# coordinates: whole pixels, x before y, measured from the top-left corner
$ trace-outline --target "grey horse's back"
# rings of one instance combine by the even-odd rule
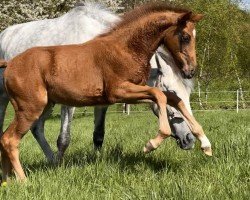
[[[37,46],[48,46],[68,44],[76,44],[83,43],[91,39],[97,35],[104,32],[106,30],[119,20],[119,17],[109,11],[94,3],[85,3],[85,6],[77,6],[65,14],[60,17],[52,19],[47,19],[19,24],[11,26],[4,30],[0,35],[0,58],[8,60],[28,49]]]

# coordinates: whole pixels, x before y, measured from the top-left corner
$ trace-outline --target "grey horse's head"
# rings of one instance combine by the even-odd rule
[[[188,82],[183,82],[183,77],[178,74],[179,72],[170,53],[162,48],[159,48],[153,59],[151,59],[151,65],[152,67],[149,80],[148,81],[148,85],[160,88],[163,91],[171,91],[176,94],[175,90],[178,90],[179,92],[178,96],[184,100],[189,99],[192,84],[187,84]],[[179,147],[183,149],[188,150],[193,148],[195,143],[195,138],[192,133],[187,123],[180,112],[171,106],[167,105],[168,119],[172,132],[172,137],[175,138]],[[156,104],[152,104],[152,109],[154,114],[158,116],[158,110]],[[181,93],[182,90],[186,91]],[[189,104],[189,101],[185,103]]]
[[[178,145],[181,149],[188,150],[193,149],[195,144],[196,139],[195,138],[190,129],[188,125],[179,111],[174,108],[170,106],[167,106],[168,118],[169,122],[172,132],[172,137],[175,138]],[[152,109],[154,113],[154,114],[158,116],[158,111],[157,106],[156,104],[152,104]]]
[[[176,140],[179,147],[185,150],[189,150],[193,148],[196,140],[190,129],[180,112],[178,111],[174,108],[170,106],[167,106],[168,116],[172,132],[172,138],[173,136]]]

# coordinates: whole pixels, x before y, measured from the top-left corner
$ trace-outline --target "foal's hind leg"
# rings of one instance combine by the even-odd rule
[[[57,143],[58,150],[57,159],[58,162],[61,162],[65,152],[69,145],[70,141],[70,128],[71,122],[73,118],[74,110],[75,112],[75,107],[71,107],[62,105],[61,108],[61,126],[60,135],[58,136]]]
[[[53,163],[55,162],[54,158],[54,154],[52,150],[45,137],[44,132],[44,127],[46,119],[49,117],[52,112],[54,104],[48,104],[48,105],[39,118],[32,126],[31,131],[33,135],[39,144],[47,159],[49,163]]]
[[[9,158],[2,161],[2,165],[4,170],[3,173],[3,181],[6,181],[7,177],[6,173],[10,171],[10,167],[9,162],[10,161],[15,171],[17,176],[20,180],[24,180],[26,177],[21,165],[19,158],[19,153],[18,146],[22,137],[24,136],[26,132],[30,129],[32,124],[37,120],[42,113],[47,103],[47,97],[45,101],[44,96],[42,99],[38,99],[30,104],[23,101],[19,99],[18,103],[12,99],[12,103],[15,109],[15,117],[13,121],[3,135],[0,141],[1,143],[2,154],[4,158]]]
[[[163,92],[158,89],[159,88],[154,88],[147,86],[139,86],[134,84],[128,83],[124,83],[121,87],[115,90],[114,94],[113,94],[116,100],[127,103],[132,103],[141,102],[138,100],[143,100],[148,99],[153,101],[157,104],[159,111],[159,131],[156,137],[148,142],[144,149],[144,152],[147,153],[157,148],[163,141],[165,139],[171,135],[171,131],[170,126],[168,122],[167,112],[166,111],[167,99]]]

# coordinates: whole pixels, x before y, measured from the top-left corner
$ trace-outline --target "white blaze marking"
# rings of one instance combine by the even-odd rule
[[[194,28],[193,33],[194,39],[196,36],[196,30]]]

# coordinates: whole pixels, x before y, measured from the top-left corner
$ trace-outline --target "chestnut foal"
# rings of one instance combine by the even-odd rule
[[[13,167],[20,181],[26,178],[20,162],[18,146],[21,139],[39,117],[51,104],[56,103],[73,106],[82,106],[105,105],[121,102],[130,103],[137,103],[150,100],[155,102],[159,108],[159,131],[156,137],[148,142],[144,149],[145,152],[149,152],[157,148],[163,140],[171,135],[171,130],[167,120],[166,105],[168,96],[168,103],[178,108],[187,119],[195,136],[200,140],[203,151],[208,155],[212,154],[211,145],[201,127],[189,113],[180,99],[168,93],[164,94],[161,90],[144,85],[149,77],[150,67],[149,61],[160,44],[164,43],[170,49],[183,72],[188,77],[192,77],[196,64],[194,37],[193,38],[194,23],[201,19],[201,15],[194,15],[190,11],[157,4],[140,7],[124,15],[122,21],[112,30],[92,40],[81,45],[70,45],[32,48],[10,60],[4,74],[6,89],[15,111],[14,119],[1,138],[1,144],[3,181],[6,181]],[[166,42],[163,37],[169,30],[173,38],[173,43]],[[177,35],[179,42],[174,42]]]

